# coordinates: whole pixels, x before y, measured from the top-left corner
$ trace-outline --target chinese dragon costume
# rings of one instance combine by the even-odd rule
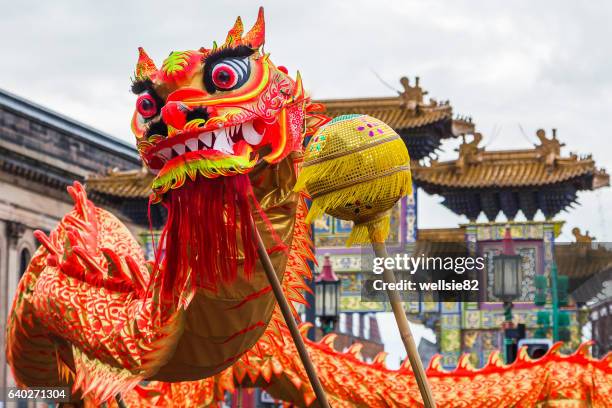
[[[24,387],[72,386],[74,399],[90,404],[110,403],[120,393],[129,406],[214,406],[238,386],[266,388],[272,395],[297,406],[318,405],[258,259],[252,237],[254,227],[260,231],[288,300],[304,303],[305,279],[311,278],[307,262],[313,259],[309,231],[304,221],[308,211],[304,200],[293,190],[302,156],[304,137],[326,122],[319,106],[310,102],[298,74],[293,80],[284,67],[274,65],[263,50],[265,26],[262,8],[254,26],[245,34],[239,17],[222,45],[187,51],[172,51],[159,69],[141,48],[132,89],[137,98],[132,127],[143,162],[154,175],[150,205],[158,203],[167,208],[167,220],[153,261],[146,261],[139,244],[116,217],[88,201],[84,187],[77,183],[68,189],[76,205],[51,234],[35,233],[41,244],[20,282],[9,317],[7,332],[7,355],[16,383]],[[438,406],[502,407],[561,406],[610,406],[612,358],[590,359],[583,345],[573,356],[560,356],[555,347],[542,359],[531,361],[523,350],[513,365],[503,365],[496,353],[485,367],[475,371],[463,357],[455,371],[444,372],[435,358],[427,371]],[[423,406],[409,366],[394,370],[386,369],[382,354],[371,363],[360,361],[358,344],[343,352],[334,351],[332,334],[318,343],[305,340],[326,392],[334,407],[398,407]]]

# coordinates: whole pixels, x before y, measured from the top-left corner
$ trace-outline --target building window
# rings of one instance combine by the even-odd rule
[[[372,317],[368,314],[364,316],[364,330],[363,328],[364,334],[364,338],[368,340],[371,338],[370,331],[370,329],[371,325],[370,325]]]
[[[360,314],[358,313],[352,313],[352,333],[354,337],[360,337]]]
[[[347,329],[347,318],[346,313],[340,313],[339,318],[339,332],[342,333],[346,333]]]
[[[26,270],[29,264],[31,256],[30,252],[27,248],[23,248],[20,253],[20,257],[19,276],[22,277]]]

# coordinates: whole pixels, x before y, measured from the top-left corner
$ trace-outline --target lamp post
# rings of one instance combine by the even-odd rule
[[[324,258],[323,266],[321,271],[316,278],[315,283],[315,312],[321,323],[321,327],[324,334],[332,332],[339,315],[339,291],[340,281],[333,271],[331,263],[330,256],[326,254]]]
[[[512,339],[508,335],[508,330],[513,329],[512,314],[512,301],[520,297],[521,291],[521,256],[515,254],[513,241],[510,230],[507,226],[503,241],[503,253],[494,257],[494,280],[493,295],[504,302],[504,312],[505,320],[503,325],[504,333],[504,355],[507,363],[511,362],[508,350],[512,343]]]

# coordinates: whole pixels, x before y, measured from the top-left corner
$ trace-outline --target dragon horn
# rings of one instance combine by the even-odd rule
[[[243,24],[240,16],[238,16],[232,28],[228,33],[225,42],[225,46],[238,45],[241,43],[243,30]]]
[[[264,10],[262,6],[259,9],[257,20],[254,25],[251,29],[246,35],[243,39],[243,42],[248,45],[253,49],[257,49],[263,45],[265,41],[265,31]]]
[[[302,81],[301,75],[299,71],[297,71],[296,79],[295,82],[294,93],[293,95],[295,99],[299,99],[300,98],[304,95],[304,91]]]
[[[139,56],[135,72],[136,79],[141,79],[152,78],[157,71],[155,64],[151,58],[147,54],[142,47],[137,48],[139,52]]]

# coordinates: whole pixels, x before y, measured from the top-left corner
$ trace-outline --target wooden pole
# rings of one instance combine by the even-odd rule
[[[115,395],[115,399],[117,404],[119,408],[127,408],[127,406],[122,397],[120,393],[119,393]]]
[[[291,310],[288,302],[284,295],[281,284],[277,276],[260,234],[254,223],[254,233],[257,244],[257,250],[259,258],[273,291],[291,335],[299,355],[319,403],[322,408],[330,408],[327,398],[308,353]]]
[[[424,404],[425,408],[435,408],[435,402],[420,358],[418,354],[417,348],[409,326],[408,320],[398,291],[386,289],[395,318],[408,358],[416,379]],[[377,243],[373,242],[372,245],[376,256],[380,258],[388,258],[388,254],[384,243]],[[396,281],[393,271],[384,268],[383,279],[385,283],[395,283]]]

